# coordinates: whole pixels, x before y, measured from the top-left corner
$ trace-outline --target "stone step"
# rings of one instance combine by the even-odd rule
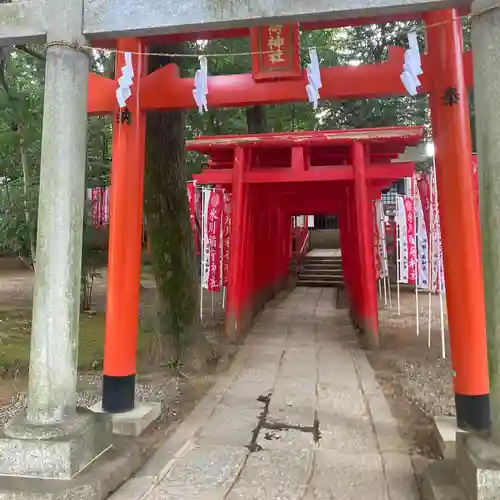
[[[332,281],[343,282],[343,277],[341,276],[322,275],[310,273],[300,273],[299,275],[299,279],[305,279],[311,281],[311,280],[326,281]]]
[[[459,486],[460,482],[456,473],[455,460],[447,459],[434,462],[428,465],[424,475],[422,486],[422,500],[469,500],[464,491]]]
[[[342,265],[339,263],[330,264],[326,263],[320,263],[308,262],[306,261],[301,264],[305,267],[311,268],[328,269],[336,270],[337,269],[342,269]]]
[[[296,286],[301,287],[310,287],[331,288],[336,288],[343,287],[343,284],[336,283],[332,282],[320,281],[315,280],[311,281],[305,280],[301,280],[299,279],[296,284]]]
[[[339,265],[343,264],[341,259],[337,260],[333,260],[310,258],[307,257],[303,259],[304,262],[313,264],[334,265]]]
[[[343,285],[344,284],[344,280],[343,279],[335,278],[330,278],[322,276],[315,276],[299,275],[298,277],[298,281],[312,281],[325,282],[339,284]]]
[[[304,262],[303,265],[304,268],[317,269],[322,269],[335,271],[336,270],[340,270],[342,269],[342,265],[338,264],[320,264],[316,263]]]
[[[337,264],[342,262],[341,258],[325,258],[309,257],[304,258],[305,262],[310,262],[326,264]]]
[[[333,270],[329,269],[304,268],[304,269],[300,271],[300,274],[306,275],[329,276],[343,278],[343,273],[342,269],[337,269]]]

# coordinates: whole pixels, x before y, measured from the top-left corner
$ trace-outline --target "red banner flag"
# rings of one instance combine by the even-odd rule
[[[428,235],[430,235],[430,215],[431,207],[430,184],[428,178],[428,174],[416,174],[416,179],[420,198],[423,212],[423,216],[425,221],[425,225]]]
[[[207,241],[209,249],[208,291],[219,291],[221,282],[221,230],[224,204],[222,191],[218,190],[213,190],[210,194],[207,217]]]
[[[415,238],[415,224],[414,203],[412,197],[408,196],[404,196],[404,203],[406,222],[406,231],[408,255],[408,284],[416,284],[417,276],[417,252]]]
[[[197,201],[197,191],[196,187],[194,183],[188,183],[187,188],[187,192],[189,208],[190,220],[194,238],[195,247],[196,255],[200,254],[199,238],[198,229],[196,223]]]
[[[378,227],[378,223],[377,218],[378,216],[375,203],[373,205],[373,233],[374,249],[375,263],[376,279],[381,279],[381,265],[379,247],[379,239],[380,237]]]
[[[102,204],[101,188],[97,187],[91,188],[92,217],[92,224],[95,228],[101,226],[101,202]]]
[[[225,192],[224,199],[224,209],[223,230],[222,245],[223,243],[222,266],[222,278],[223,286],[228,286],[229,256],[230,258],[230,245],[231,223],[231,194]]]

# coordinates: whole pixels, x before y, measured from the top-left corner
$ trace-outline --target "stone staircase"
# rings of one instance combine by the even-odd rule
[[[302,264],[298,275],[297,286],[306,287],[330,287],[343,288],[344,284],[341,257],[330,257],[306,256]]]

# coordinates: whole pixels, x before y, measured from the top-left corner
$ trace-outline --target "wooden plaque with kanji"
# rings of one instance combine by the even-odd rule
[[[302,71],[300,66],[299,43],[299,28],[297,23],[292,25],[274,25],[251,28],[250,33],[252,56],[252,72],[254,80],[258,81],[297,78],[301,77]]]

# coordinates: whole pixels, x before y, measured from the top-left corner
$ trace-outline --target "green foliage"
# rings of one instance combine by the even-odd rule
[[[16,50],[3,49],[0,53],[0,106],[2,110],[0,117],[0,252],[14,254],[31,266],[36,258],[36,230],[39,182],[39,169],[42,123],[44,69],[45,63],[41,47],[23,47]],[[87,183],[88,187],[108,185],[109,181],[109,173],[111,158],[111,122],[109,117],[89,117]],[[98,276],[96,269],[105,262],[98,250],[97,239],[98,234],[91,224],[89,208],[85,212],[84,227],[82,270],[82,309],[87,310],[91,305],[93,280]],[[104,55],[94,58],[94,71],[109,72],[110,59]]]
[[[0,186],[0,252],[7,253],[12,253],[26,261],[28,265],[32,265],[30,251],[30,234],[36,234],[36,219],[38,199],[38,182],[34,185],[29,186],[29,195],[26,195],[24,189],[24,182],[22,178],[10,180],[5,180]],[[30,214],[26,218],[26,212]]]

